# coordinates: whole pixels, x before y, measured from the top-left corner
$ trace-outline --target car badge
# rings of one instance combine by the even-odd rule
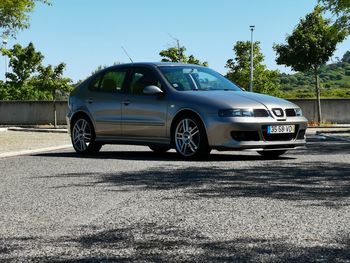
[[[283,117],[283,110],[281,109],[273,109],[274,114],[278,117]]]

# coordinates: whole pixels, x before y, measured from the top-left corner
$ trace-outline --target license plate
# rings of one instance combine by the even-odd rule
[[[290,133],[294,133],[295,131],[295,125],[272,125],[267,127],[267,133],[270,134],[277,134]]]

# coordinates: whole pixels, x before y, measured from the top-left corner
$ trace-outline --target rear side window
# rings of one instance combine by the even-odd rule
[[[101,79],[101,75],[100,75],[94,79],[90,82],[89,89],[91,91],[97,91],[99,90],[99,86]]]
[[[90,85],[89,89],[94,91],[109,92],[121,92],[125,78],[126,74],[126,70],[124,69],[118,69],[120,70],[113,69],[115,70],[108,71],[102,76],[100,76],[93,80]]]

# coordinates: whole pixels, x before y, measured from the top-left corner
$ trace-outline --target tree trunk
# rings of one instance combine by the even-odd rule
[[[314,75],[315,79],[316,89],[317,105],[318,119],[318,123],[321,124],[322,120],[321,102],[320,97],[320,83],[318,73],[317,67],[314,71]]]
[[[57,118],[56,103],[56,96],[55,96],[56,94],[55,89],[52,93],[53,99],[53,105],[54,121],[54,127],[57,128]]]

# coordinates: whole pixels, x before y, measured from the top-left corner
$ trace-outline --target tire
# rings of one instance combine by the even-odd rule
[[[103,145],[95,141],[96,135],[92,124],[88,117],[84,116],[81,116],[76,119],[73,124],[72,127],[71,139],[73,147],[78,154],[85,155],[97,154],[100,150],[102,146]]]
[[[172,134],[173,141],[175,148],[177,152],[182,158],[187,159],[198,159],[207,157],[210,152],[206,132],[203,124],[201,120],[197,117],[193,115],[189,114],[185,114],[176,121]]]
[[[162,146],[149,146],[149,147],[153,152],[157,154],[161,154],[166,152],[170,150],[171,149],[170,147]]]
[[[268,159],[272,159],[277,158],[287,152],[285,151],[287,150],[275,150],[273,151],[258,151],[259,154]]]

